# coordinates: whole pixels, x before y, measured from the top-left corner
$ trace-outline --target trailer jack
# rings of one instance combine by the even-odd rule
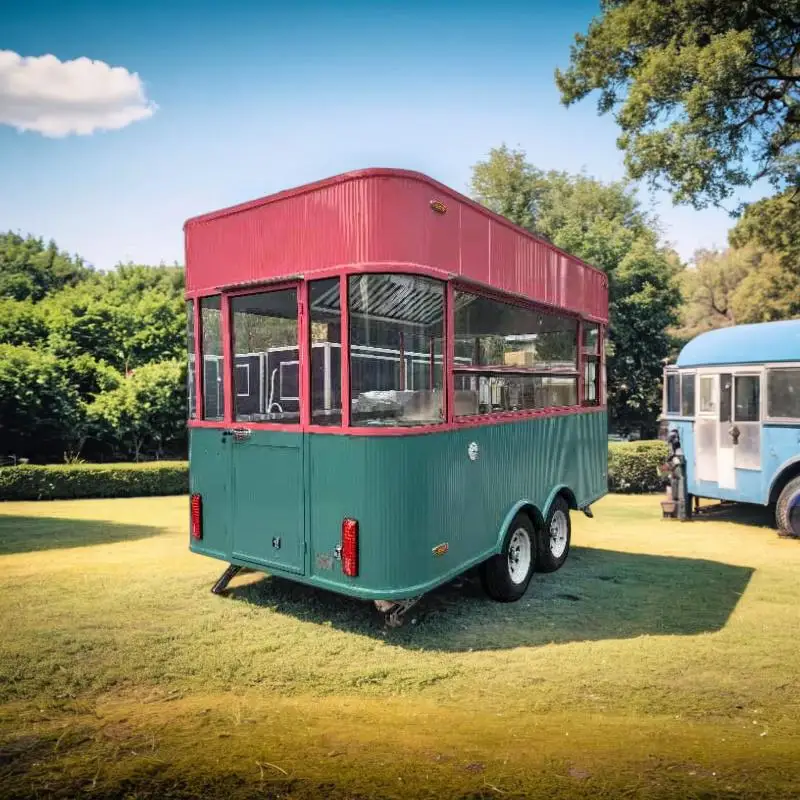
[[[230,581],[242,570],[242,566],[238,565],[230,564],[221,576],[213,586],[211,592],[218,595],[224,593]]]
[[[402,626],[404,621],[404,617],[408,610],[419,602],[421,595],[413,598],[398,601],[376,600],[374,603],[378,611],[384,614],[385,624],[389,627],[396,628]]]

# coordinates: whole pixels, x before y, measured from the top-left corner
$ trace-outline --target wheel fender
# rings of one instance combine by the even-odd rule
[[[800,456],[793,456],[785,462],[775,471],[766,494],[766,502],[769,503],[776,486],[789,469],[800,463]]]
[[[578,506],[573,493],[569,487],[563,484],[554,487],[549,496],[545,505],[544,518],[545,520],[549,514],[556,497],[560,494],[564,494],[568,505],[571,510],[577,510]]]
[[[519,511],[524,510],[531,514],[537,527],[543,526],[544,522],[544,518],[535,503],[528,499],[522,499],[515,503],[507,513],[500,527],[494,549],[494,553],[501,553],[503,542],[507,534],[513,520]]]

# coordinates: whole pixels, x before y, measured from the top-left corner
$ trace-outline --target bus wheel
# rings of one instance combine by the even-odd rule
[[[800,475],[788,482],[779,496],[776,506],[776,521],[780,536],[800,537]]]
[[[513,602],[519,600],[526,592],[534,571],[536,541],[534,526],[526,513],[518,513],[512,521],[504,541],[502,551],[484,562],[481,568],[481,576],[484,589],[491,598],[500,602]]]
[[[571,522],[569,512],[569,507],[565,499],[559,495],[553,502],[543,529],[538,540],[536,569],[541,572],[547,573],[556,571],[563,565],[568,556],[571,540]]]

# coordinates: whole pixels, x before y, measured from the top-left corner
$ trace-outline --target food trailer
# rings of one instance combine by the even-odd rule
[[[220,592],[243,566],[374,602],[394,623],[421,596],[478,564],[487,593],[497,601],[515,601],[524,594],[534,572],[556,571],[568,556],[571,534],[570,511],[584,510],[607,492],[607,430],[604,343],[608,314],[608,287],[606,275],[425,175],[404,170],[372,169],[344,174],[187,220],[185,227],[189,366],[190,549],[230,565],[213,590]]]

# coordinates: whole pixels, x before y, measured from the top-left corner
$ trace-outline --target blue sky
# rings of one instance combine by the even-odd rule
[[[582,0],[475,3],[467,2],[293,2],[140,2],[132,4],[70,0],[4,0],[0,47],[26,57],[52,54],[62,62],[85,56],[138,74],[155,112],[118,130],[54,138],[0,124],[0,227],[51,238],[103,270],[128,259],[140,263],[183,262],[182,223],[191,216],[351,169],[378,165],[420,170],[466,193],[472,165],[501,142],[522,148],[539,168],[584,171],[604,180],[622,177],[622,155],[615,147],[616,130],[611,119],[598,117],[592,99],[569,109],[561,108],[552,76],[555,66],[566,66],[573,33],[584,30],[600,5]],[[725,246],[730,220],[723,211],[674,208],[662,197],[656,209],[670,239],[685,259],[698,247]]]

